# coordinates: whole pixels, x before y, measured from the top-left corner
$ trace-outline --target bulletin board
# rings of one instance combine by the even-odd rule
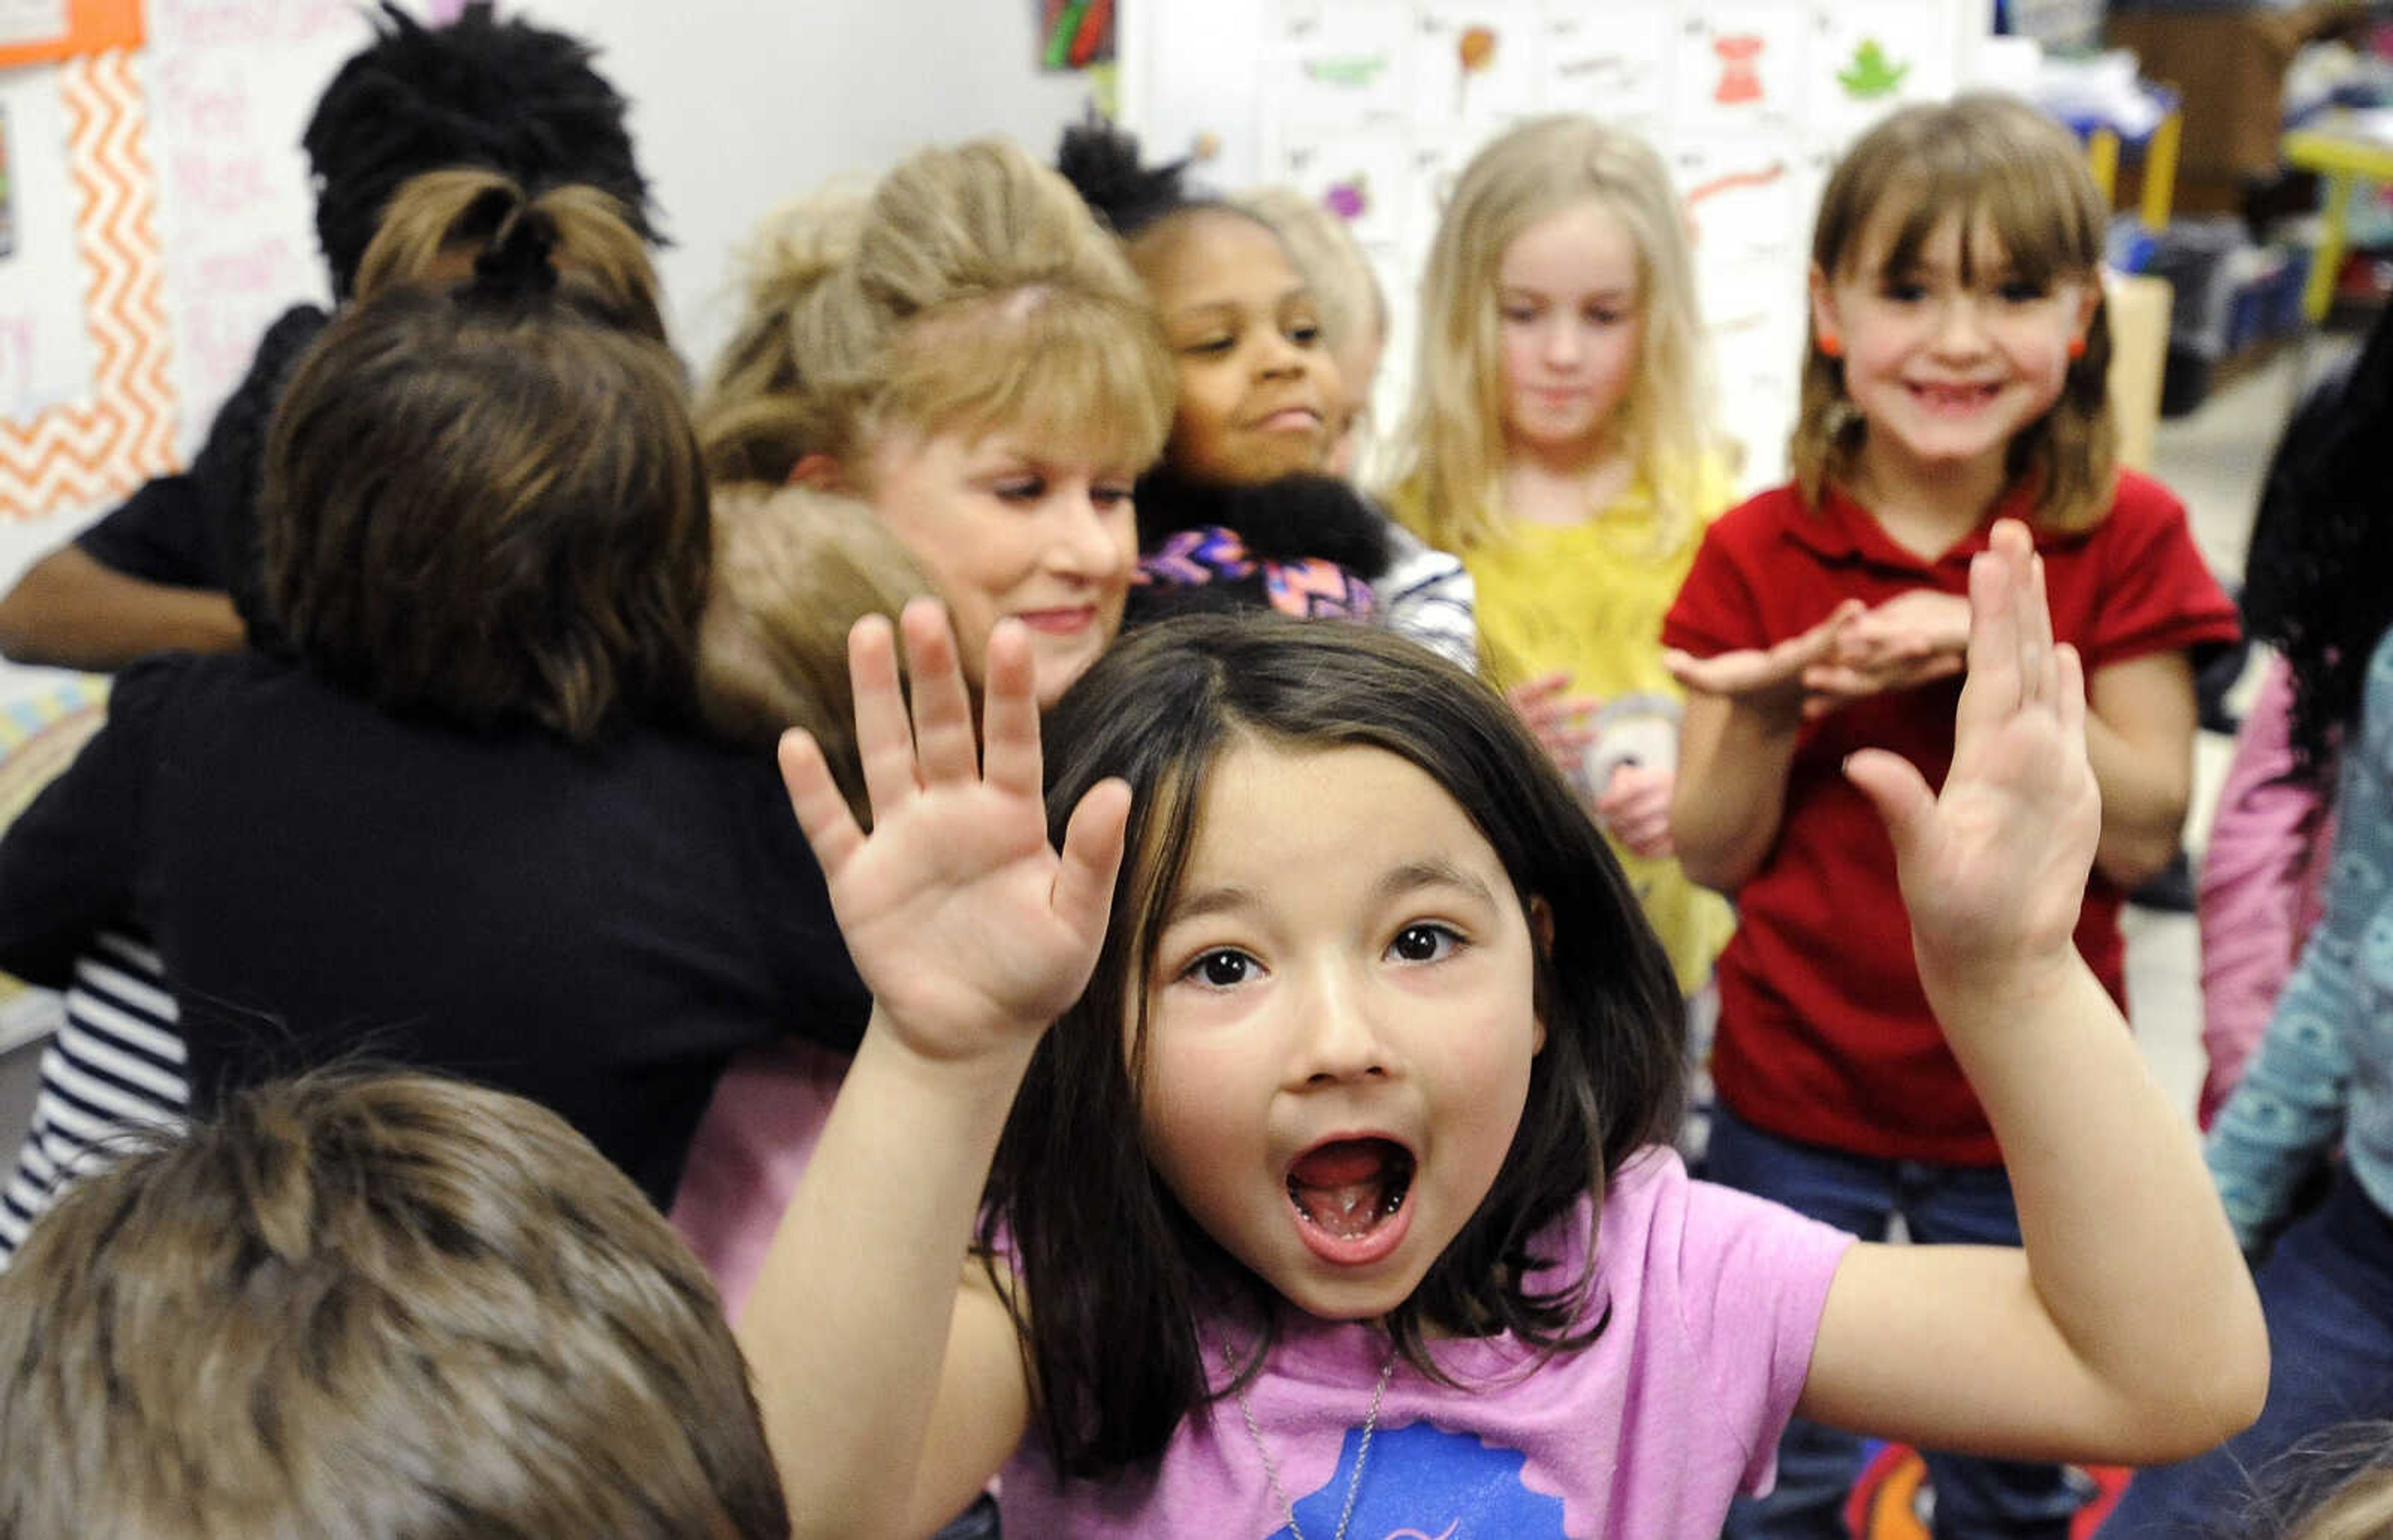
[[[1780,480],[1797,402],[1810,226],[1824,177],[1840,150],[1884,114],[1905,102],[1943,99],[1975,76],[1976,56],[1993,23],[1988,0],[1156,0],[1126,9],[1122,26],[1122,114],[1157,158],[1199,155],[1197,175],[1224,190],[1256,183],[1291,183],[1343,215],[1380,271],[1393,321],[1374,415],[1393,424],[1409,393],[1416,292],[1445,197],[1463,165],[1486,140],[1527,116],[1578,111],[1630,127],[1654,143],[1670,167],[1691,224],[1723,427],[1742,444],[1748,487]]]
[[[327,289],[309,230],[310,192],[297,129],[332,69],[369,36],[361,11],[346,0],[0,0],[0,523],[31,524],[100,506],[181,462],[245,368],[257,337],[280,309]]]

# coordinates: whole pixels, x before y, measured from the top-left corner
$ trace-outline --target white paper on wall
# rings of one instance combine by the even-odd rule
[[[342,60],[369,40],[360,13],[337,0],[151,0],[149,84],[185,453],[194,452],[218,406],[244,373],[262,333],[285,308],[305,299],[326,302],[331,289],[314,234],[313,192],[299,138],[322,90]]]
[[[1955,11],[1903,0],[1844,0],[1839,5],[1819,8],[1811,57],[1814,135],[1824,147],[1838,150],[1902,104],[1946,99],[1958,88],[1958,51]]]
[[[1415,42],[1414,119],[1425,128],[1463,125],[1484,128],[1507,123],[1537,110],[1542,70],[1539,49],[1544,31],[1540,11],[1526,4],[1468,3],[1464,0],[1430,0],[1420,6]]]
[[[1806,62],[1813,20],[1812,7],[1773,4],[1685,7],[1679,30],[1673,93],[1675,131],[1709,137],[1763,133],[1798,140],[1804,134]]]
[[[86,277],[76,248],[76,202],[67,165],[67,129],[55,65],[0,72],[0,112],[7,133],[12,251],[0,258],[0,420],[25,420],[50,407],[85,398],[92,389],[90,343],[85,315]]]
[[[1672,40],[1680,7],[1667,0],[1622,0],[1594,11],[1580,0],[1550,0],[1543,20],[1541,106],[1547,111],[1585,113],[1621,125],[1657,142],[1669,126]]]
[[[1276,64],[1267,72],[1277,84],[1272,117],[1294,132],[1358,132],[1375,127],[1384,133],[1397,126],[1407,113],[1412,37],[1408,13],[1402,7],[1359,0],[1311,0],[1288,6],[1273,51]]]

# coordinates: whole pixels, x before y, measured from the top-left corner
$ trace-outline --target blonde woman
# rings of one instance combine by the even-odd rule
[[[749,257],[747,313],[701,395],[697,425],[717,491],[716,528],[734,547],[711,606],[700,678],[716,728],[750,737],[844,717],[845,629],[860,613],[894,611],[919,586],[948,606],[967,679],[977,688],[987,638],[1001,618],[1018,619],[1030,634],[1038,702],[1049,707],[1117,638],[1136,565],[1132,486],[1161,452],[1173,414],[1174,370],[1146,294],[1119,247],[1065,180],[1013,145],[991,139],[919,152],[870,187],[838,186],[769,218]],[[673,1218],[739,1311],[846,1064],[839,1053],[788,1043],[743,1057],[725,1076],[692,1151]],[[746,569],[795,553],[835,614],[804,613],[812,601]],[[758,486],[810,489],[812,499],[765,498]],[[869,508],[893,553],[852,519]],[[836,763],[833,775],[854,792],[854,766]]]

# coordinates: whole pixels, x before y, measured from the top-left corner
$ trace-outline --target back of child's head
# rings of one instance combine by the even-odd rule
[[[556,1115],[517,1097],[429,1076],[327,1072],[243,1090],[183,1139],[157,1138],[79,1186],[32,1231],[0,1291],[0,1531],[19,1540],[262,1540],[336,1535],[363,1540],[438,1540],[538,1535],[766,1540],[791,1529],[741,1359],[707,1275],[629,1181]]]
[[[985,140],[922,151],[897,165],[863,199],[842,193],[778,215],[752,254],[749,312],[712,379],[699,418],[716,479],[782,481],[808,456],[826,456],[859,483],[873,436],[898,426],[926,435],[1017,430],[1053,452],[1143,467],[1158,454],[1170,420],[1173,372],[1143,291],[1121,253],[1062,179],[1005,141]]]
[[[1368,411],[1370,393],[1389,328],[1389,315],[1384,294],[1368,257],[1347,223],[1321,202],[1290,187],[1275,185],[1243,190],[1231,198],[1231,204],[1262,221],[1277,237],[1314,295],[1326,344],[1336,361],[1347,400],[1343,422],[1332,424],[1333,436],[1341,437]]]
[[[1637,248],[1639,349],[1630,383],[1604,433],[1644,478],[1654,496],[1665,546],[1677,546],[1697,527],[1693,489],[1702,457],[1714,449],[1706,408],[1703,342],[1692,253],[1680,200],[1659,154],[1635,133],[1578,115],[1557,115],[1526,122],[1492,141],[1465,167],[1446,204],[1424,274],[1414,399],[1399,448],[1400,476],[1415,483],[1421,535],[1441,547],[1458,550],[1502,535],[1499,484],[1507,450],[1499,279],[1508,248],[1539,222],[1591,200],[1620,223]]]
[[[749,483],[714,489],[713,579],[699,644],[699,699],[707,727],[728,742],[768,750],[791,726],[813,735],[859,817],[870,820],[854,739],[854,699],[846,659],[846,635],[856,620],[870,613],[896,617],[909,599],[931,592],[922,571],[878,515],[855,499],[802,487],[776,487]]]
[[[355,295],[360,302],[401,287],[446,288],[472,281],[477,261],[529,215],[553,229],[552,265],[558,273],[558,287],[616,327],[665,343],[660,289],[646,243],[615,198],[592,187],[555,187],[534,197],[516,179],[492,171],[461,167],[425,173],[399,187],[357,268]],[[237,554],[229,563],[228,590],[256,650],[281,653],[288,648],[263,600],[263,534],[254,510],[228,500],[214,507],[219,548]]]
[[[530,215],[544,218],[555,230],[551,258],[560,288],[622,330],[666,344],[661,289],[648,249],[621,202],[599,188],[579,184],[554,186],[536,192],[507,174],[457,166],[413,176],[395,192],[356,272],[355,295],[362,301],[394,287],[446,285],[469,280],[481,254],[504,240],[517,222]]]
[[[1883,120],[1844,153],[1823,192],[1812,240],[1811,265],[1824,279],[1899,277],[1916,270],[1931,240],[1957,221],[1963,281],[1980,289],[2012,281],[2039,286],[2076,281],[2099,287],[2109,215],[2077,141],[2068,130],[2029,102],[2000,93],[1975,91],[1944,103],[1907,106]],[[2110,506],[2115,466],[2115,431],[2106,386],[2111,346],[2105,307],[2097,306],[2082,354],[2070,360],[2060,398],[2046,414],[2013,437],[2006,463],[2011,483],[2038,487],[2035,520],[2046,528],[2075,530],[2097,523]],[[1816,333],[1808,340],[1798,418],[1790,444],[1791,468],[1807,500],[1816,507],[1829,482],[1849,480],[1868,426],[1845,392],[1843,361],[1822,349]],[[1991,244],[1998,245],[2004,272],[1983,271]]]
[[[1148,972],[1203,816],[1236,818],[1236,808],[1204,807],[1209,775],[1242,744],[1300,750],[1365,745],[1394,754],[1426,773],[1451,796],[1496,853],[1524,911],[1535,900],[1544,917],[1534,992],[1546,1030],[1513,1144],[1488,1195],[1388,1325],[1406,1355],[1432,1374],[1423,1343],[1429,1334],[1513,1331],[1534,1344],[1559,1345],[1577,1320],[1583,1289],[1542,1294],[1524,1281],[1540,1266],[1586,1260],[1531,1254],[1536,1235],[1604,1184],[1629,1153],[1673,1132],[1682,1097],[1683,1009],[1670,970],[1619,867],[1570,790],[1501,698],[1476,678],[1409,641],[1375,630],[1249,613],[1173,620],[1127,637],[1073,686],[1048,717],[1048,807],[1054,834],[1098,780],[1119,776],[1132,789],[1126,864],[1114,896],[1104,951],[1085,994],[1042,1041],[1020,1092],[991,1173],[988,1238],[1006,1237],[1026,1282],[1033,1371],[1047,1434],[1065,1471],[1090,1475],[1151,1456],[1208,1392],[1196,1326],[1199,1312],[1225,1308],[1270,1318],[1265,1286],[1205,1233],[1145,1162],[1089,1155],[1141,1147],[1137,1066],[1144,1051]]]
[[[642,240],[656,241],[654,212],[626,124],[628,103],[593,66],[594,48],[573,36],[517,19],[499,21],[490,0],[471,0],[448,25],[426,28],[387,0],[381,0],[375,41],[345,62],[320,96],[302,139],[317,185],[317,229],[337,298],[350,294],[360,261],[392,195],[412,176],[451,165],[477,165],[504,173],[534,190],[555,184],[585,183],[613,196]]]
[[[2249,1494],[2221,1504],[2228,1510],[2215,1533],[2216,1540],[2382,1540],[2393,1532],[2393,1422],[2376,1419],[2335,1424],[2308,1432],[2251,1472]]]
[[[265,607],[291,651],[329,680],[394,711],[425,712],[477,728],[525,722],[583,744],[631,720],[687,710],[710,556],[707,493],[678,362],[661,342],[625,329],[558,279],[559,224],[541,206],[515,209],[480,255],[472,280],[447,290],[396,288],[344,310],[302,362],[282,396],[269,440],[261,512]]]

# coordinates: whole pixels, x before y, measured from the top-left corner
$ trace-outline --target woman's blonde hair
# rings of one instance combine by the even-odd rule
[[[1837,165],[1824,192],[1812,241],[1812,265],[1828,281],[1856,274],[1867,236],[1880,229],[1892,234],[1881,259],[1886,274],[1915,268],[1926,244],[1950,218],[1961,220],[1963,277],[1968,279],[1981,229],[1998,239],[2017,279],[2038,285],[2073,281],[2099,287],[2109,214],[2075,138],[2026,100],[1981,91],[1899,110],[1859,140]],[[2051,529],[2080,530],[2098,523],[2110,507],[2115,469],[2115,429],[2106,386],[2111,348],[2106,304],[2097,303],[2082,356],[2070,360],[2059,400],[2045,416],[2013,437],[2006,461],[2009,484],[2032,481],[2038,489],[2035,519]],[[1788,450],[1794,476],[1808,503],[1818,506],[1829,481],[1848,481],[1868,426],[1845,392],[1843,364],[1822,351],[1814,329],[1808,332],[1799,412]]]
[[[1596,200],[1628,229],[1639,252],[1640,351],[1631,380],[1611,425],[1613,439],[1654,498],[1656,555],[1677,550],[1697,530],[1696,486],[1702,460],[1717,450],[1704,405],[1706,370],[1692,254],[1679,199],[1658,153],[1634,134],[1582,116],[1557,115],[1526,122],[1490,143],[1466,166],[1445,208],[1424,276],[1414,402],[1400,437],[1396,481],[1407,493],[1398,500],[1418,534],[1433,545],[1458,552],[1504,535],[1499,480],[1505,457],[1498,279],[1504,253],[1532,224],[1584,200]]]
[[[742,484],[716,488],[713,508],[714,558],[709,596],[700,629],[698,683],[700,712],[709,728],[732,744],[769,750],[791,726],[805,729],[820,744],[835,778],[860,819],[869,821],[854,737],[854,700],[846,662],[846,634],[857,620],[870,613],[896,617],[908,601],[933,590],[903,545],[870,507],[851,498],[804,488]]]
[[[1140,471],[1160,454],[1174,407],[1175,372],[1150,303],[1116,240],[1101,228],[1069,184],[1010,142],[985,140],[923,151],[898,164],[866,197],[842,193],[800,204],[770,219],[752,252],[747,314],[703,394],[698,419],[710,469],[718,479],[784,482],[801,460],[819,453],[858,473],[867,437],[892,419],[924,432],[985,432],[1011,425]]]
[[[614,325],[659,342],[668,342],[658,280],[646,242],[620,201],[595,187],[567,184],[533,195],[515,178],[486,169],[461,167],[425,173],[406,181],[392,197],[359,264],[353,297],[363,301],[396,286],[456,284],[471,277],[477,258],[506,243],[513,228],[529,215],[540,215],[554,233],[548,258],[561,290],[574,295]]]

